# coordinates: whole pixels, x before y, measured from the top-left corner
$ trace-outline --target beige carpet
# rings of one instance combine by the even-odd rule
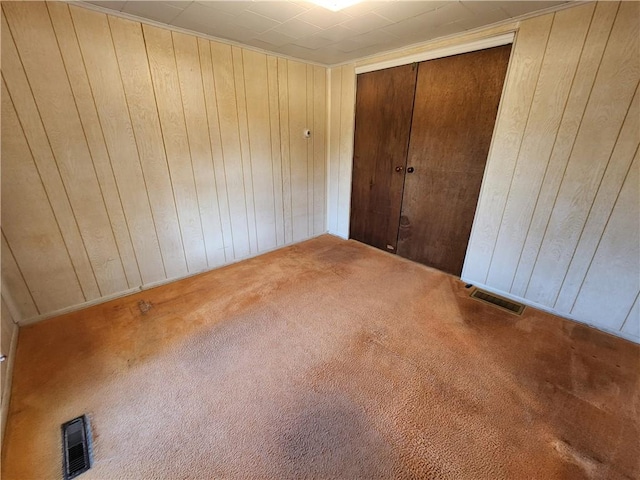
[[[529,479],[584,478],[639,478],[640,346],[528,308],[521,318],[468,298],[469,290],[457,279],[363,245],[326,236],[212,272],[21,329],[2,467],[2,479],[44,479],[61,477],[60,423],[86,412],[93,423],[95,465],[79,479],[258,479],[338,478]]]

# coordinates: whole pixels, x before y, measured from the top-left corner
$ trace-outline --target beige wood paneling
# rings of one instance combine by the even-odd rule
[[[186,130],[185,117],[181,97],[171,31],[142,25],[159,115],[164,143],[176,204],[188,270],[192,273],[205,270],[207,266],[203,230],[195,184],[189,141]]]
[[[638,298],[640,270],[635,249],[640,243],[637,220],[640,216],[636,179],[637,162],[630,166],[640,142],[638,83],[640,79],[640,5],[636,2],[601,2],[582,5],[520,22],[360,62],[364,65],[471,40],[513,29],[517,32],[462,277],[464,280],[639,341]],[[353,101],[353,94],[345,94],[354,76],[343,66],[329,70],[329,161],[327,222],[330,231],[347,237],[349,224],[339,219],[348,218],[349,200],[344,183],[350,181],[351,157],[345,132],[352,123],[345,119],[346,109]]]
[[[553,20],[553,15],[546,15],[523,22],[517,33],[494,132],[494,136],[490,150],[468,249],[474,252],[474,262],[465,261],[462,276],[476,279],[485,283],[488,273],[515,165],[514,161],[517,157],[530,109]]]
[[[208,121],[205,105],[204,93],[197,38],[189,35],[172,32],[177,69],[182,97],[182,101],[188,137],[199,208],[208,266],[212,267],[224,264],[225,260],[219,209],[212,155]]]
[[[228,195],[226,183],[224,160],[221,137],[219,116],[213,72],[210,42],[198,37],[198,45],[204,93],[205,103],[213,163],[215,181],[214,185],[219,207],[219,215],[221,226],[221,237],[223,246],[224,262],[233,260],[233,244]]]
[[[186,274],[187,268],[186,260],[174,197],[156,103],[156,98],[152,83],[146,51],[145,42],[140,24],[116,17],[108,17],[110,29],[119,68],[129,75],[122,75],[122,83],[129,111],[137,149],[162,258],[167,277],[171,278]]]
[[[604,54],[563,178],[525,296],[540,304],[551,306],[555,304],[561,285],[594,200],[595,195],[617,140],[622,125],[640,78],[640,45],[638,41],[640,33],[640,4],[633,2],[622,2],[612,29]]]
[[[277,239],[275,207],[274,184],[271,137],[272,133],[270,123],[271,117],[269,95],[269,83],[264,81],[267,77],[267,56],[256,52],[242,51],[248,132],[255,207],[257,242],[258,250],[273,249],[277,244]]]
[[[338,187],[338,197],[344,199],[349,202],[351,193],[352,162],[353,156],[353,143],[355,119],[355,71],[353,66],[347,65],[342,67],[341,81],[340,118],[339,130],[340,134],[339,143],[340,167],[340,179]],[[338,212],[337,225],[338,230],[343,231],[348,231],[349,219],[350,218],[348,208]]]
[[[238,122],[238,111],[236,97],[231,46],[211,41],[210,45],[221,139],[224,162],[225,181],[227,189],[231,226],[231,233],[233,240],[233,254],[236,259],[250,255],[249,230],[246,201],[245,197],[243,169]]]
[[[75,99],[93,161],[100,186],[127,279],[130,288],[141,284],[140,274],[112,169],[90,87],[77,41],[69,10],[68,5],[61,2],[51,2],[47,5],[68,76],[75,80],[70,83]]]
[[[270,130],[273,179],[274,193],[274,205],[276,236],[276,241],[278,246],[283,245],[285,241],[284,210],[283,199],[283,183],[281,139],[280,134],[280,115],[279,102],[278,79],[278,59],[271,56],[267,56],[267,70],[269,97]]]
[[[294,221],[297,241],[325,231],[324,178],[326,159],[324,155],[326,70],[147,25],[63,3],[24,2],[3,4],[2,38],[3,106],[9,120],[3,126],[3,183],[12,181],[3,195],[2,219],[4,230],[3,296],[10,299],[18,321],[28,321],[53,313],[218,266],[292,242]],[[290,156],[291,127],[288,112],[293,112],[297,137],[294,155]],[[288,96],[289,82],[304,79],[297,96]],[[314,131],[314,143],[301,139],[304,127]],[[295,203],[296,216],[291,215],[293,191],[302,204]],[[293,165],[297,179],[292,185],[289,165]]]
[[[3,81],[2,86],[2,183],[1,187],[2,223],[2,231],[37,307],[41,311],[52,311],[70,304],[82,303],[85,299],[42,183],[6,88]]]
[[[622,328],[623,332],[628,335],[632,338],[640,338],[640,296],[637,295],[633,306],[628,315]]]
[[[640,140],[640,95],[637,89],[636,94],[629,110],[593,203],[568,270],[563,282],[555,307],[562,311],[571,311],[586,275],[589,264],[585,259],[592,259],[600,241],[601,236],[604,231],[615,202],[619,195],[625,178],[627,176],[635,154],[637,157]],[[636,161],[635,168],[639,167]],[[622,232],[626,233],[623,227]]]
[[[46,5],[41,2],[8,2],[2,6],[32,91],[48,139],[55,158],[99,288],[100,295],[109,295],[128,288],[127,282],[94,166],[71,88]]]
[[[588,4],[578,8],[562,11],[555,15],[528,116],[526,126],[518,149],[515,168],[500,225],[486,282],[503,291],[510,290],[535,205],[529,200],[538,194],[547,166],[578,63],[586,35],[596,4]]]
[[[257,228],[255,214],[255,202],[253,181],[252,162],[249,140],[249,136],[247,120],[247,103],[245,91],[244,75],[244,71],[242,59],[242,49],[234,46],[232,52],[233,73],[235,88],[238,119],[237,127],[239,132],[243,183],[243,191],[245,199],[246,212],[249,241],[249,254],[257,252]]]
[[[4,298],[1,299],[0,313],[2,325],[1,328],[1,337],[2,343],[1,348],[2,354],[7,355],[7,359],[2,362],[0,382],[1,388],[0,396],[1,402],[1,425],[2,431],[0,434],[4,440],[4,435],[8,413],[11,391],[13,368],[15,357],[16,347],[17,349],[18,328],[6,303]]]
[[[155,225],[150,206],[147,186],[140,162],[140,157],[128,105],[123,86],[121,71],[114,49],[114,45],[107,16],[78,7],[70,6],[73,22],[89,80],[107,148],[134,248],[143,283],[157,282],[167,277],[161,254]]]
[[[83,243],[82,238],[59,171],[43,126],[26,76],[23,69],[7,24],[3,15],[2,20],[2,76],[7,85],[35,162],[41,176],[44,187],[62,233],[65,244],[70,253],[72,262],[82,286],[85,298],[96,298],[100,295],[93,271]]]
[[[350,208],[350,202],[343,198],[341,203],[338,193],[338,189],[341,177],[340,166],[341,168],[340,145],[340,128],[342,78],[342,68],[335,68],[330,70],[329,75],[329,96],[328,100],[329,108],[328,155],[327,218],[328,232],[348,238],[348,230],[344,231],[338,231],[338,216],[340,209],[346,208]]]
[[[0,258],[2,259],[1,268],[2,295],[9,306],[10,310],[15,318],[30,318],[38,315],[39,311],[29,290],[23,276],[11,251],[5,237],[3,232],[1,238],[1,242]]]
[[[631,311],[640,291],[640,241],[640,209],[639,205],[640,193],[640,157],[636,154],[610,216],[592,262],[591,262],[571,313],[588,322],[602,326],[612,330],[620,330]],[[615,299],[615,301],[605,301],[608,299]]]
[[[308,139],[304,138],[303,132],[307,125],[307,96],[306,65],[298,62],[288,62],[287,78],[289,126],[289,166],[290,172],[292,235],[293,241],[298,241],[308,236],[308,186],[307,182],[308,174]],[[304,98],[305,102],[298,102],[299,98]]]
[[[312,232],[315,236],[326,231],[325,219],[326,217],[326,192],[327,188],[326,175],[326,149],[327,137],[325,133],[325,128],[327,120],[327,96],[326,71],[323,67],[313,66],[313,118],[311,130],[312,130],[313,148],[313,196],[312,201],[313,209],[313,219]]]
[[[277,59],[278,87],[278,91],[280,122],[281,163],[282,181],[283,222],[284,230],[284,239],[285,243],[291,242],[293,237],[292,216],[292,196],[290,158],[290,126],[288,81],[288,68],[289,62],[284,59]]]
[[[511,291],[514,295],[523,296],[527,287],[556,197],[591,90],[619,4],[615,2],[599,2],[596,8],[572,85],[570,93],[556,137],[555,142],[536,203],[534,212],[517,268]]]

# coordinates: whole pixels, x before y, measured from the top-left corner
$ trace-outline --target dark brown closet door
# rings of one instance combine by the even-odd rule
[[[357,240],[388,251],[395,251],[402,198],[403,187],[417,69],[413,64],[357,75],[356,110],[350,228],[350,237]]]
[[[469,238],[509,58],[511,45],[423,62],[419,67],[403,201],[398,240],[397,254],[455,275],[460,275]]]

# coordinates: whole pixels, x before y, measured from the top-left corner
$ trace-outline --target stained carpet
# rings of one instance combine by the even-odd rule
[[[79,479],[288,479],[311,478],[369,479],[404,478],[439,479],[618,479],[639,478],[640,346],[530,308],[520,318],[472,299],[460,280],[355,242],[324,236],[227,267],[21,329],[2,464],[2,479],[61,479],[60,423],[87,412],[93,425],[95,465]]]

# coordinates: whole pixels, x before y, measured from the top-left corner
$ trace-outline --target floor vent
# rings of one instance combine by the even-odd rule
[[[62,426],[63,448],[63,457],[64,479],[69,480],[74,478],[91,468],[91,438],[87,416],[83,415],[63,424]]]
[[[521,315],[525,308],[525,306],[521,304],[513,302],[509,300],[499,297],[489,293],[478,289],[474,289],[470,296],[483,302],[491,304],[509,312],[517,315]]]

